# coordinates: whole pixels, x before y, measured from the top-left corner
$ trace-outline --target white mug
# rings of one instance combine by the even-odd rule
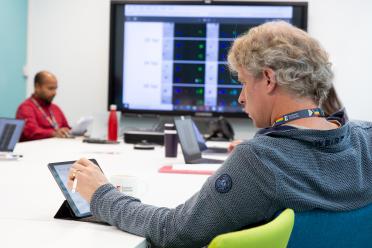
[[[112,184],[121,192],[127,195],[134,197],[139,197],[143,194],[145,190],[145,185],[137,178],[139,177],[128,175],[112,175],[110,179],[111,184]]]

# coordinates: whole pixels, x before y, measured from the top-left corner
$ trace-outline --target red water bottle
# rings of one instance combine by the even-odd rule
[[[116,105],[110,105],[110,111],[108,123],[108,140],[113,141],[117,141],[118,135],[118,122],[116,113],[116,109],[117,109]]]

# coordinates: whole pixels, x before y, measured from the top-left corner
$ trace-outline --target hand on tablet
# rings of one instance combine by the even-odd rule
[[[96,190],[101,186],[108,183],[107,178],[103,174],[99,167],[86,158],[82,158],[75,162],[72,166],[69,172],[68,177],[68,188],[71,190],[73,186],[73,182],[75,178],[77,179],[76,190],[84,199],[90,202],[91,198]]]

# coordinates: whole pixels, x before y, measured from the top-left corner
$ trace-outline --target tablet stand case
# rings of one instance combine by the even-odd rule
[[[72,209],[68,203],[67,200],[64,200],[64,201],[59,209],[55,215],[54,218],[58,219],[71,220],[86,222],[96,223],[106,225],[111,225],[107,223],[99,220],[97,219],[93,216],[81,217],[77,217],[74,213]]]
[[[64,201],[59,209],[55,215],[54,218],[59,219],[76,220],[82,219],[81,217],[77,217],[74,213],[67,201],[68,200],[64,200]]]

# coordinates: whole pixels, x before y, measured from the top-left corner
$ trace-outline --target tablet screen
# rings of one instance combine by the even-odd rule
[[[90,210],[90,206],[88,202],[83,198],[81,196],[78,192],[73,193],[68,189],[67,185],[67,181],[68,173],[71,167],[75,161],[66,161],[68,162],[53,163],[47,164],[52,174],[61,190],[73,211],[77,217],[86,217],[91,215]],[[89,159],[94,163],[98,165],[94,159]]]

